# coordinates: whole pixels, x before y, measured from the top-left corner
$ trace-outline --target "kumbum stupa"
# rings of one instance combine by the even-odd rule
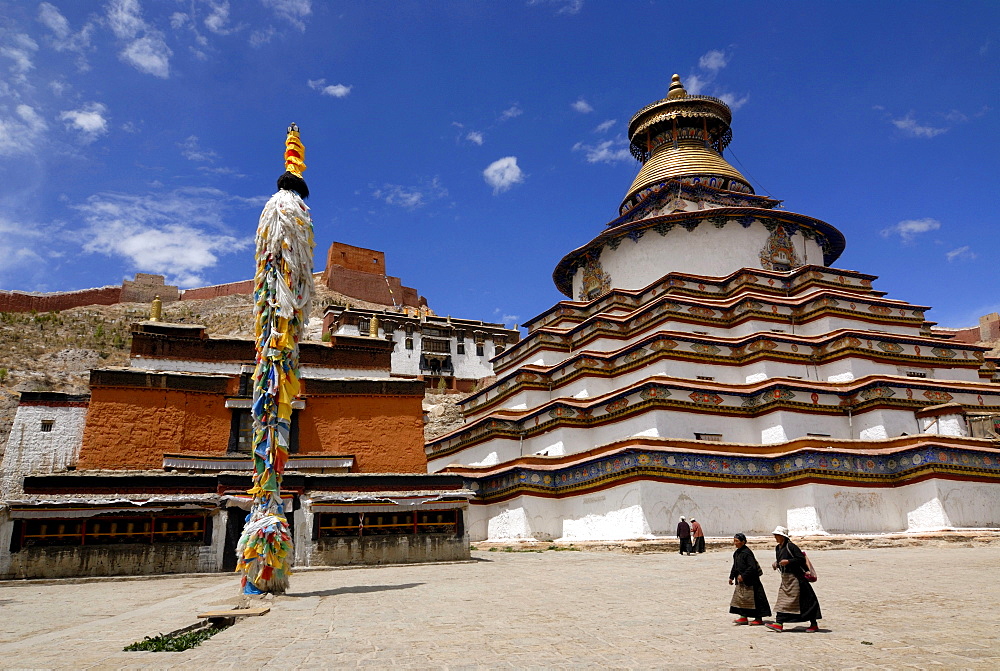
[[[639,110],[628,124],[631,151],[643,166],[626,193],[617,217],[589,242],[563,257],[552,274],[557,288],[569,298],[525,324],[529,335],[493,359],[497,381],[464,400],[464,426],[425,445],[429,472],[459,473],[476,494],[469,511],[470,539],[604,540],[672,535],[679,515],[698,518],[709,535],[766,534],[780,523],[796,534],[911,532],[1000,526],[1000,387],[985,347],[949,341],[924,318],[928,307],[890,298],[873,287],[875,276],[832,267],[846,245],[842,233],[822,220],[778,208],[780,201],[759,195],[722,154],[731,138],[731,110],[721,99],[687,93],[675,74],[666,97]]]

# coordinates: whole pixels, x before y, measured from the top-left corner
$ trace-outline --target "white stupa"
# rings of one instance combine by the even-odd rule
[[[464,401],[465,426],[426,445],[429,471],[461,473],[478,494],[470,513],[471,539],[615,539],[670,535],[679,514],[697,518],[711,535],[768,532],[780,523],[796,534],[895,532],[1000,526],[1000,387],[991,383],[996,362],[984,359],[985,347],[951,342],[931,333],[924,306],[887,298],[871,286],[875,276],[831,267],[844,248],[844,235],[824,221],[778,208],[781,201],[756,195],[748,182],[722,155],[731,138],[731,111],[721,99],[687,94],[676,74],[666,97],[641,109],[628,124],[632,152],[643,165],[612,222],[592,240],[563,257],[553,274],[556,285],[568,298],[526,324],[529,335],[493,360],[498,381]]]

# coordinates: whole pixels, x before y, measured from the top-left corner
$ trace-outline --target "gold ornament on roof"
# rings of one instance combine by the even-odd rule
[[[673,74],[672,79],[666,98],[669,100],[684,98],[688,95],[684,87],[678,74]]]
[[[162,301],[159,295],[156,295],[151,304],[149,321],[153,322],[157,322],[161,321],[162,315]]]

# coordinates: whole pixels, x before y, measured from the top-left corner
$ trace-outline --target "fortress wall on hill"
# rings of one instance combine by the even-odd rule
[[[47,294],[35,294],[13,291],[0,291],[0,312],[29,312],[33,310],[39,312],[59,311],[89,305],[112,305],[121,302],[122,286],[108,286],[104,287],[70,292]]]
[[[183,290],[180,296],[180,300],[195,300],[216,298],[221,296],[242,295],[249,295],[253,293],[254,280],[250,279],[242,281]]]

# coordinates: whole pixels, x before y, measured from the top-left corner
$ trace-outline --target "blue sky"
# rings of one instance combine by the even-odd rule
[[[972,325],[980,314],[1000,309],[997,156],[1000,133],[1000,2],[687,3],[574,0],[323,2],[316,0],[146,0],[0,2],[0,288],[49,292],[118,283],[138,271],[160,273],[185,287],[246,279],[253,273],[252,239],[260,209],[282,170],[284,129],[291,120],[301,125],[317,242],[317,270],[332,240],[385,251],[388,271],[420,291],[439,315],[520,323],[560,300],[550,274],[563,255],[593,238],[612,218],[639,166],[628,154],[625,128],[635,110],[664,96],[672,73],[678,72],[691,92],[724,97],[734,109],[734,139],[725,156],[763,193],[784,200],[786,209],[823,219],[844,232],[848,247],[836,266],[881,275],[876,285],[894,298],[935,307],[929,316],[947,326]]]

